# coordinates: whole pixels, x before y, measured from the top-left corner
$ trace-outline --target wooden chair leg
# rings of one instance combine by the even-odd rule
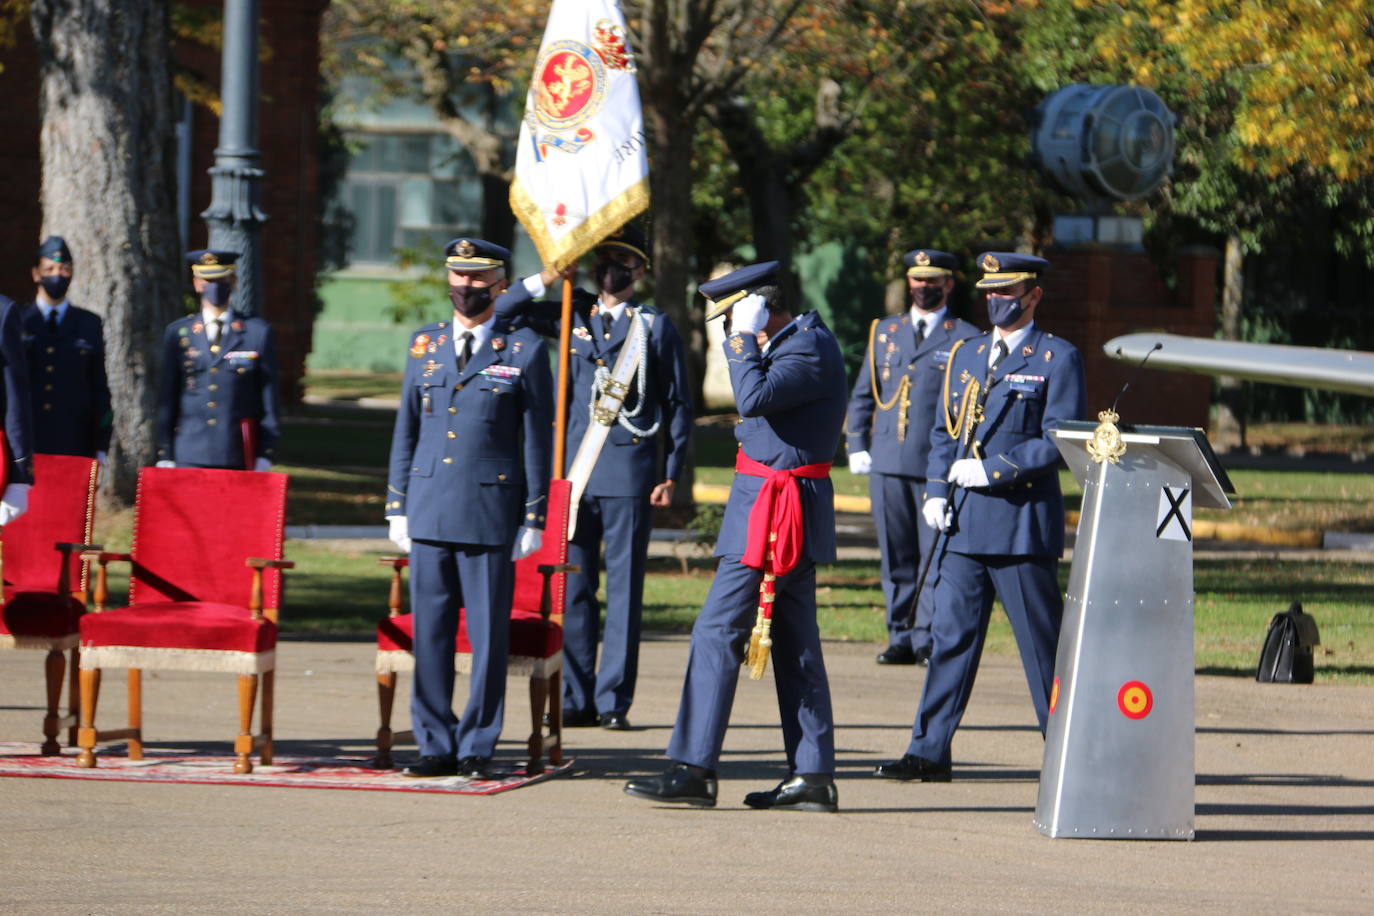
[[[555,766],[561,766],[563,762],[562,741],[562,704],[561,669],[553,672],[548,679],[548,709],[549,731],[548,748],[550,762]]]
[[[253,769],[251,754],[253,749],[252,716],[257,694],[258,675],[239,675],[238,680],[238,691],[240,726],[240,731],[235,741],[236,762],[232,771],[237,774],[250,774]]]
[[[529,680],[529,691],[531,715],[531,731],[527,744],[528,761],[526,769],[527,774],[533,775],[542,771],[543,745],[543,715],[546,704],[549,684],[547,678],[532,675]]]
[[[138,761],[143,759],[143,745],[141,725],[142,721],[141,690],[142,683],[141,669],[132,668],[128,670],[128,760]]]
[[[398,674],[394,672],[377,673],[380,724],[376,737],[376,745],[377,749],[376,766],[383,769],[390,769],[394,766],[392,758],[393,736],[391,722]]]
[[[271,670],[262,674],[262,691],[260,711],[261,740],[260,745],[260,762],[265,765],[271,765],[273,761],[273,718],[275,671]]]
[[[39,752],[45,756],[56,756],[61,754],[61,744],[56,740],[62,725],[59,710],[65,671],[65,656],[61,650],[50,650],[45,658],[45,675],[47,699],[47,710],[43,724],[44,741]]]
[[[79,667],[80,651],[78,646],[71,649],[69,665],[69,675],[68,696],[70,724],[68,731],[68,747],[78,747],[78,736],[80,701],[80,672]]]
[[[97,766],[94,750],[97,739],[95,720],[101,677],[100,669],[83,669],[79,671],[80,697],[80,725],[78,729],[78,744],[81,749],[77,759],[78,766],[85,768],[93,768]]]

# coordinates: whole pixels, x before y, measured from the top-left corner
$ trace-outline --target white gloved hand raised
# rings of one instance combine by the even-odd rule
[[[970,458],[956,460],[951,466],[947,478],[949,482],[965,488],[989,486],[989,478],[981,460]]]
[[[756,334],[766,326],[768,321],[768,312],[764,298],[756,294],[751,294],[746,296],[733,305],[730,317],[733,333],[750,334]]]
[[[849,469],[853,474],[860,475],[866,475],[870,474],[872,466],[871,454],[867,451],[858,451],[849,454],[848,459]]]
[[[107,466],[108,458],[108,451],[97,450],[95,454],[95,458],[101,468],[105,468]]]
[[[539,550],[542,545],[542,529],[521,526],[512,553],[512,559],[517,561],[526,558]]]
[[[407,517],[403,515],[387,517],[389,525],[388,539],[392,541],[401,552],[409,553],[411,546],[411,540],[408,534],[408,524]]]
[[[155,467],[160,468],[174,468],[178,465],[173,461],[167,460],[160,460],[155,463]]]
[[[28,493],[30,484],[14,483],[6,486],[0,500],[0,526],[6,525],[24,514],[28,506]]]
[[[947,514],[947,500],[942,497],[934,497],[926,500],[922,509],[922,515],[927,525],[939,532],[945,532],[949,530],[950,524]]]
[[[271,463],[270,459],[263,457],[259,457],[254,459],[254,465],[253,470],[256,472],[261,472],[270,471],[271,467]]]

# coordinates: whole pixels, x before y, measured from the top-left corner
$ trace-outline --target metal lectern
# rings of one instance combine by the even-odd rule
[[[1116,414],[1105,410],[1096,426],[1089,421],[1065,422],[1054,434],[1059,450],[1084,491],[1052,686],[1035,826],[1047,836],[1122,839],[1192,839],[1194,832],[1194,665],[1192,507],[1229,508],[1233,488],[1200,429],[1115,425]]]

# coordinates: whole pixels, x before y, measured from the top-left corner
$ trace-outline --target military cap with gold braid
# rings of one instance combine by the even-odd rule
[[[648,253],[648,244],[645,236],[638,228],[627,224],[609,235],[595,246],[596,249],[609,248],[618,248],[626,250],[638,256],[648,265],[650,259]]]
[[[952,254],[932,249],[918,249],[907,252],[902,259],[907,267],[906,276],[916,278],[940,278],[952,276],[958,265],[957,258]]]
[[[700,285],[698,291],[712,301],[712,306],[705,319],[709,321],[723,314],[736,302],[763,286],[775,285],[777,281],[779,261],[770,261],[744,267]]]
[[[984,272],[982,278],[975,283],[978,289],[992,289],[1009,286],[1025,281],[1034,280],[1049,268],[1049,262],[1042,258],[1020,253],[1008,252],[985,252],[978,257],[977,262],[979,268]]]
[[[188,252],[185,257],[190,264],[193,276],[200,279],[213,280],[234,276],[236,272],[235,263],[239,256],[237,252],[221,250],[203,249]]]
[[[510,251],[502,246],[479,239],[471,238],[457,238],[448,243],[445,249],[445,265],[449,271],[482,271],[500,268],[504,268],[510,257]]]

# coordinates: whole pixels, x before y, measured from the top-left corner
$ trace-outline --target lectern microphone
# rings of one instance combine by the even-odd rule
[[[1154,352],[1163,349],[1163,343],[1158,340],[1146,354],[1133,370],[1112,404],[1111,411],[1115,415],[1117,405],[1132,383],[1136,378]],[[1115,352],[1118,357],[1123,355],[1122,347],[1118,347]]]

